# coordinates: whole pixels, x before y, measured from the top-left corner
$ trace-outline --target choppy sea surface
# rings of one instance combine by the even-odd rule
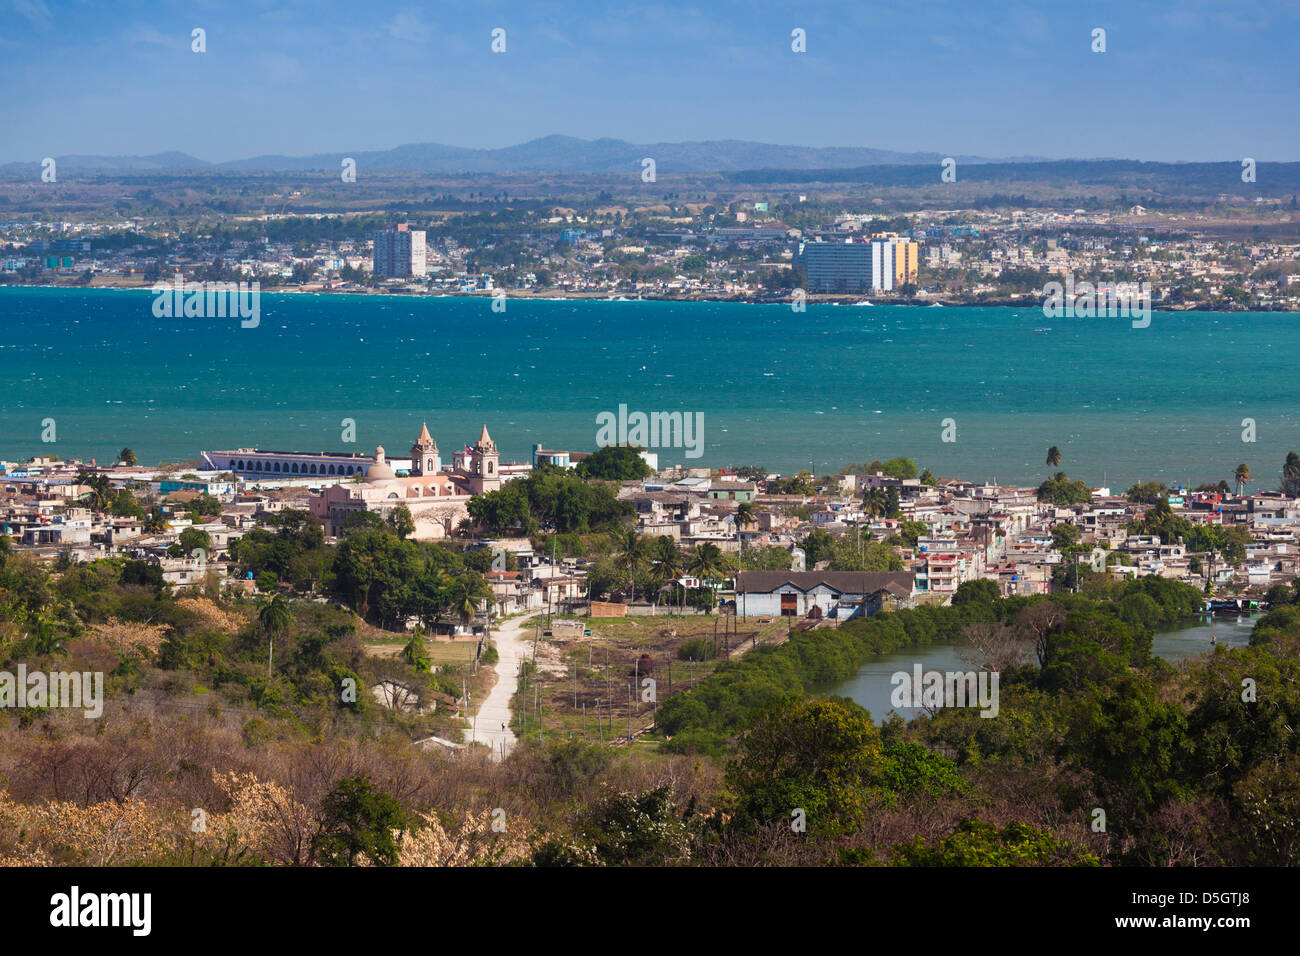
[[[576,450],[594,449],[601,412],[684,412],[704,416],[699,458],[685,448],[657,447],[661,464],[754,465],[787,472],[907,455],[940,475],[1035,483],[1044,477],[1046,448],[1058,445],[1071,476],[1122,488],[1139,479],[1176,483],[1228,479],[1239,462],[1249,463],[1259,487],[1275,487],[1287,451],[1300,448],[1300,316],[1268,313],[1154,313],[1148,328],[1133,328],[1129,318],[1049,319],[1038,309],[813,305],[800,314],[783,305],[510,300],[500,313],[485,298],[264,294],[257,328],[242,328],[238,318],[155,318],[149,291],[0,288],[0,458],[23,459],[42,453],[109,460],[128,445],[146,462],[195,458],[203,449],[372,450],[377,443],[402,458],[426,419],[445,459],[487,424],[505,459],[527,461],[533,444]],[[355,420],[356,446],[343,443],[343,419]],[[1243,419],[1253,419],[1255,442],[1243,442]]]

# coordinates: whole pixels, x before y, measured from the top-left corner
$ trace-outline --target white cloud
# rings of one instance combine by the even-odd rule
[[[52,24],[53,17],[43,0],[12,0],[12,5],[14,10],[34,25],[45,26]]]
[[[133,25],[126,31],[126,41],[133,43],[153,44],[163,46],[178,46],[181,42],[181,38],[164,34],[151,24],[138,23]],[[184,42],[187,47],[190,39],[188,33],[184,38]]]
[[[427,41],[432,35],[432,27],[423,20],[418,12],[408,10],[399,12],[389,21],[382,25],[383,29],[395,38],[417,42]]]
[[[266,72],[267,78],[271,83],[282,84],[296,83],[302,81],[306,75],[301,63],[298,59],[281,53],[266,53],[261,56],[260,61],[263,68]]]

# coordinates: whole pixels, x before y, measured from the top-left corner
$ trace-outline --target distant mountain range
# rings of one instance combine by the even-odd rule
[[[210,163],[179,151],[140,156],[69,155],[55,158],[61,171],[147,172],[224,171],[287,171],[338,170],[344,157],[354,158],[361,171],[491,174],[539,172],[597,174],[639,170],[643,157],[654,157],[658,172],[731,172],[756,169],[820,170],[938,163],[949,154],[934,152],[900,152],[862,147],[813,147],[787,146],[736,140],[642,144],[607,138],[588,140],[554,134],[513,146],[494,149],[476,149],[432,143],[410,144],[386,150],[337,152],[304,156],[265,155],[221,163]],[[37,163],[0,164],[0,173],[29,172]],[[994,161],[976,156],[956,155],[958,163],[975,164]],[[1032,161],[1038,157],[1014,157],[997,160],[1003,162]]]

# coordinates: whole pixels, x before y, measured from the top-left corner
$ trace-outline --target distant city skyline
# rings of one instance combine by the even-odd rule
[[[1215,0],[1163,3],[929,2],[921,12],[905,5],[828,3],[805,8],[765,2],[627,4],[606,11],[566,0],[543,4],[484,2],[471,8],[431,9],[408,3],[242,3],[180,2],[0,0],[0,164],[70,154],[143,155],[177,150],[214,163],[267,154],[301,155],[386,149],[413,142],[496,149],[553,134],[644,143],[736,139],[776,144],[976,155],[1198,161],[1300,159],[1300,134],[1292,120],[1300,92],[1292,51],[1300,30],[1300,4],[1288,0],[1243,4]],[[193,28],[205,30],[206,53],[191,52]],[[1106,53],[1091,52],[1093,30],[1105,29]],[[791,51],[793,29],[806,31],[806,53]],[[505,29],[505,53],[491,51],[495,28]]]

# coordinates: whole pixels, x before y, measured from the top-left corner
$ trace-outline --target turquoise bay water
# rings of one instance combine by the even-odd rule
[[[1261,486],[1274,486],[1287,450],[1300,448],[1300,317],[1282,314],[1155,313],[1147,329],[1133,329],[1128,319],[1047,319],[1035,309],[814,306],[797,315],[787,306],[701,303],[510,301],[506,313],[493,313],[486,298],[264,294],[260,327],[241,329],[238,319],[157,319],[149,292],[4,288],[0,290],[0,458],[24,458],[41,453],[108,459],[127,444],[146,462],[193,458],[202,450],[249,446],[286,450],[354,450],[341,442],[341,419],[355,418],[358,447],[403,457],[425,419],[446,458],[487,424],[505,459],[526,460],[532,443],[584,451],[595,446],[597,414],[608,410],[702,412],[705,453],[687,460],[682,449],[659,449],[661,464],[758,465],[787,472],[906,455],[942,474],[1036,483],[1044,477],[1046,447],[1059,445],[1070,475],[1122,487],[1140,478],[1179,482],[1228,478],[1239,461],[1249,463]],[[42,419],[56,421],[57,443],[41,443]],[[1256,420],[1257,443],[1240,441],[1245,416]],[[945,418],[956,420],[957,442],[941,441]]]

